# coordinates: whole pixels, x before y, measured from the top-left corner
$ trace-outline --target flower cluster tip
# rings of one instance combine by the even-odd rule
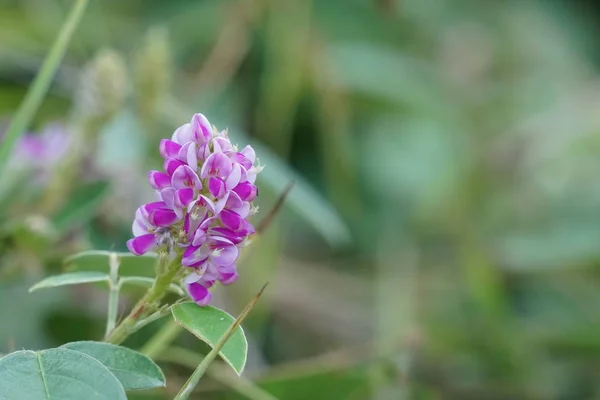
[[[132,254],[141,255],[156,249],[182,252],[182,265],[189,268],[189,273],[184,280],[188,293],[198,305],[210,304],[211,296],[209,289],[218,281],[225,285],[235,282],[238,276],[236,262],[241,248],[250,243],[249,236],[256,232],[247,218],[258,210],[251,202],[257,197],[256,176],[263,168],[258,164],[254,150],[249,145],[240,150],[231,143],[226,130],[219,131],[201,114],[195,114],[190,122],[179,127],[173,134],[171,139],[163,139],[160,143],[160,153],[164,160],[162,171],[152,170],[148,172],[148,181],[155,190],[158,200],[137,208],[132,230],[135,237],[126,243]]]

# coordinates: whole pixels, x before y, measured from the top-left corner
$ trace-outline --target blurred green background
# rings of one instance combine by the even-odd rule
[[[0,185],[0,351],[55,346],[68,341],[102,338],[107,293],[93,286],[26,293],[31,282],[63,269],[62,259],[74,251],[93,249],[125,251],[135,208],[153,198],[144,171],[161,168],[157,142],[200,111],[242,145],[251,141],[265,169],[258,179],[261,221],[289,181],[296,182],[281,214],[249,251],[236,285],[218,289],[216,304],[237,314],[266,280],[270,288],[245,323],[251,346],[246,376],[280,400],[313,399],[600,399],[600,113],[598,10],[591,1],[467,0],[109,0],[90,3],[52,87],[30,130],[36,135],[57,123],[75,145],[57,160],[13,162]],[[0,1],[0,130],[10,120],[62,24],[72,2],[55,0]],[[171,398],[191,372],[198,354],[207,350],[183,332],[162,358],[169,385],[165,391],[135,394],[140,399]],[[260,399],[234,383],[208,377],[200,386],[197,399]],[[138,348],[165,322],[159,321],[131,338],[126,344]],[[133,290],[121,306],[123,314],[140,293]]]

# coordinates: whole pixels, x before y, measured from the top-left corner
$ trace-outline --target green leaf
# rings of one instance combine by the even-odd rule
[[[6,305],[0,308],[0,321],[13,321],[9,323],[0,323],[0,338],[5,344],[10,338],[14,338],[14,348],[18,349],[31,348],[43,349],[51,346],[54,339],[50,337],[48,330],[52,315],[69,309],[72,305],[72,300],[65,290],[40,290],[28,295],[27,290],[36,282],[32,281],[18,281],[6,279],[0,282],[0,304]],[[20,316],[16,320],[15,316]],[[82,334],[81,330],[77,333]],[[5,350],[6,347],[0,349]]]
[[[81,341],[66,344],[60,347],[84,353],[94,358],[99,361],[113,373],[126,390],[147,389],[159,387],[164,387],[166,384],[164,375],[158,366],[148,357],[136,351],[120,346],[107,343],[88,341]]]
[[[149,278],[153,278],[155,275],[156,254],[150,253],[140,256],[136,256],[130,253],[124,252],[117,252],[117,256],[120,262],[119,271],[119,276],[140,276]],[[94,250],[92,251],[87,251],[74,254],[68,257],[64,260],[68,270],[87,271],[109,271],[109,263],[110,251],[102,251]]]
[[[109,278],[107,274],[99,272],[89,271],[85,271],[83,272],[79,272],[67,273],[49,277],[37,283],[30,288],[28,292],[32,292],[38,289],[68,285],[87,283],[104,281],[108,282]]]
[[[175,321],[193,334],[201,340],[213,347],[218,343],[220,339],[234,322],[235,318],[223,311],[212,306],[201,307],[192,302],[186,302],[172,306],[172,313]],[[236,372],[238,375],[242,372],[246,362],[247,354],[247,341],[244,333],[241,327],[238,328],[224,345],[219,353],[223,360],[229,364]]]
[[[0,395],[2,399],[37,400],[43,399],[78,400],[84,399],[91,400],[126,400],[126,396],[123,388],[115,376],[100,362],[87,354],[66,349],[57,348],[37,352],[26,350],[19,351],[8,355],[0,360]]]
[[[105,181],[96,182],[85,184],[75,188],[74,193],[59,211],[54,215],[52,219],[57,230],[62,231],[68,228],[72,223],[76,222],[80,224],[87,221],[93,217],[99,205],[109,193],[109,183]]]

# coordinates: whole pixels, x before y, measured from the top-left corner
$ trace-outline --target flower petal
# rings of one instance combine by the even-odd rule
[[[194,142],[189,142],[183,145],[178,153],[177,158],[182,161],[189,165],[192,169],[196,170],[198,163],[196,143]]]
[[[201,306],[205,306],[209,304],[211,300],[211,293],[207,288],[196,282],[191,284],[187,285],[187,290],[190,296],[197,305]]]
[[[169,208],[165,202],[163,201],[156,201],[158,202],[154,202],[148,203],[142,206],[138,209],[140,211],[140,215],[147,220],[150,221],[149,218],[150,213],[156,210],[161,209],[167,209]]]
[[[244,155],[251,163],[253,165],[256,159],[256,155],[254,150],[251,145],[247,145],[240,153]]]
[[[232,168],[232,170],[225,181],[225,186],[226,190],[231,190],[234,188],[239,184],[241,176],[241,170],[242,168],[239,164],[235,163]]]
[[[225,238],[230,241],[234,244],[240,244],[244,240],[245,236],[239,234],[230,229],[222,227],[215,227],[210,229],[210,233],[213,237],[218,236]]]
[[[193,126],[195,139],[199,144],[203,144],[207,142],[211,139],[212,135],[212,131],[210,123],[206,117],[202,113],[197,113],[192,117],[191,124]]]
[[[236,192],[230,192],[227,200],[225,205],[227,209],[230,209],[235,211],[235,209],[242,207],[244,203],[240,197]]]
[[[149,233],[148,226],[143,219],[135,218],[133,223],[132,226],[132,231],[135,237],[144,235]]]
[[[209,145],[209,143],[206,143],[199,146],[197,152],[197,156],[198,160],[203,161],[207,159],[210,155],[211,153]]]
[[[194,140],[194,134],[193,129],[189,123],[187,123],[177,128],[172,137],[172,141],[180,145],[182,145],[193,140]]]
[[[160,153],[163,158],[172,157],[176,157],[178,154],[182,146],[180,144],[168,139],[162,139],[159,146]]]
[[[233,191],[238,194],[241,200],[247,201],[251,201],[255,199],[257,195],[258,191],[257,192],[257,187],[249,182],[243,182],[234,187]]]
[[[218,177],[224,179],[228,177],[232,170],[232,163],[226,155],[222,153],[213,153],[207,158],[202,167],[201,172],[201,177],[204,179],[210,177]]]
[[[177,190],[175,194],[175,206],[181,208],[187,207],[187,205],[191,203],[194,199],[194,189],[192,188],[185,188],[183,189]]]
[[[182,259],[182,265],[193,267],[199,267],[202,263],[206,262],[208,258],[208,254],[206,254],[206,250],[200,246],[188,246],[184,252]]]
[[[252,162],[241,153],[239,152],[230,156],[232,160],[233,161],[239,164],[245,168],[246,170],[251,168],[252,166]]]
[[[219,215],[221,221],[225,227],[230,229],[236,231],[242,227],[242,223],[243,219],[240,215],[228,209],[223,209]]]
[[[226,185],[224,181],[222,179],[214,177],[210,177],[209,180],[208,184],[208,188],[211,194],[216,198],[221,198],[225,195],[226,191]]]
[[[169,158],[166,158],[163,164],[163,168],[169,176],[172,176],[176,169],[186,164],[180,160],[171,157],[167,157]]]
[[[207,287],[211,287],[218,278],[220,274],[218,269],[217,266],[212,263],[208,262],[206,265],[206,268],[201,279],[201,283],[205,286]]]
[[[235,262],[239,254],[239,250],[235,245],[231,244],[232,245],[218,245],[217,252],[213,252],[210,257],[213,263],[220,267],[222,266],[226,266],[230,265]]]
[[[219,281],[224,285],[229,285],[234,283],[238,278],[239,277],[237,272],[234,272],[230,273],[221,273],[219,277]]]
[[[151,186],[155,189],[159,190],[164,188],[170,185],[171,179],[169,175],[158,171],[152,170],[148,172],[148,180]]]
[[[171,225],[178,220],[178,216],[173,210],[163,209],[153,210],[149,215],[149,221],[154,225],[158,227],[166,227]]]
[[[225,137],[215,137],[213,140],[213,145],[214,151],[215,153],[220,152],[225,153],[229,153],[233,151],[233,147],[230,141]]]
[[[187,285],[200,281],[203,275],[196,272],[193,272],[188,275],[188,276],[184,278],[184,283]]]
[[[158,244],[156,238],[154,234],[148,234],[140,236],[135,238],[128,240],[126,244],[131,253],[138,255],[142,255],[156,247]]]
[[[171,184],[173,188],[177,189],[192,188],[198,190],[202,190],[202,185],[200,180],[196,173],[187,165],[181,165],[173,172],[172,177]]]
[[[200,195],[198,199],[195,203],[197,206],[210,211],[215,214],[219,212],[217,210],[216,212],[216,207],[215,203],[205,196],[204,195]]]

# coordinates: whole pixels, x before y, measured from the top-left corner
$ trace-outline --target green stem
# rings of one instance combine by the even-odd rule
[[[107,337],[114,329],[116,325],[119,301],[120,284],[118,280],[119,259],[115,253],[111,253],[109,259],[110,272],[109,277],[109,291],[108,310],[105,337]]]
[[[171,319],[163,325],[159,331],[140,349],[140,352],[151,358],[154,358],[160,355],[169,345],[182,331],[182,327],[176,323]]]
[[[201,362],[190,377],[186,382],[180,391],[174,399],[175,400],[184,400],[188,399],[190,395],[202,377],[205,373],[212,362],[218,354],[222,346],[217,345],[203,358]],[[228,339],[225,335],[223,338]]]
[[[118,308],[119,300],[119,290],[118,285],[115,285],[111,282],[109,285],[109,294],[108,311],[106,328],[105,337],[108,337],[111,332],[115,329],[117,317]]]
[[[133,308],[127,317],[105,338],[105,342],[116,344],[120,344],[131,334],[135,332],[135,324],[142,318],[158,310],[160,301],[169,289],[170,285],[180,269],[181,263],[181,256],[176,257],[173,261],[169,261],[166,256],[159,257],[159,266],[158,271],[160,271],[153,285]]]
[[[213,364],[206,374],[216,381],[234,390],[244,397],[253,400],[277,400],[277,398],[249,380],[241,376],[236,376],[228,370],[230,367],[218,364]],[[165,349],[160,355],[156,355],[155,359],[159,361],[176,363],[180,365],[186,366],[192,369],[202,362],[203,356],[199,354],[183,348],[172,346]]]
[[[31,122],[50,86],[60,63],[66,51],[67,47],[74,32],[81,19],[88,2],[88,0],[77,0],[74,4],[68,16],[59,33],[58,37],[53,44],[40,69],[29,89],[24,99],[14,117],[6,133],[0,149],[0,170],[4,170],[4,166],[8,159],[17,140],[20,138]]]

